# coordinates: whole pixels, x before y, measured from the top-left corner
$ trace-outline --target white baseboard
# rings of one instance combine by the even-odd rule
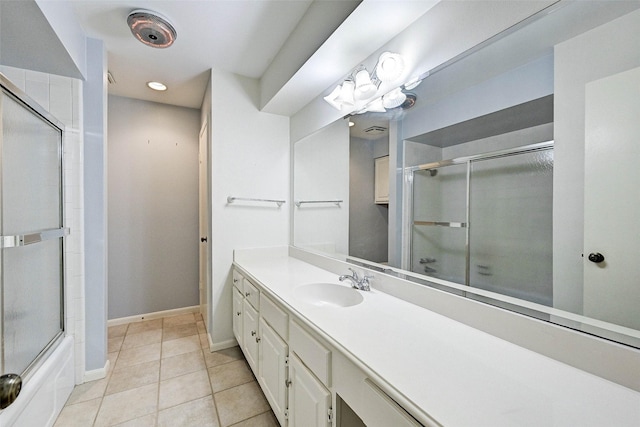
[[[109,370],[110,362],[111,361],[107,360],[104,367],[97,369],[89,371],[85,371],[83,378],[83,383],[98,380],[106,377]]]
[[[220,342],[218,343],[213,343],[209,334],[207,334],[209,342],[209,348],[211,352],[213,352],[233,347],[238,345],[237,341],[234,339],[229,340]]]
[[[108,326],[113,326],[146,320],[151,320],[160,318],[173,316],[192,313],[198,313],[200,310],[200,306],[192,306],[190,307],[186,307],[175,309],[167,310],[144,314],[108,320],[107,323]]]

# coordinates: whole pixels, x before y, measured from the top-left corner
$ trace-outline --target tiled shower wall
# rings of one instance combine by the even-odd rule
[[[85,311],[84,290],[84,235],[83,172],[83,138],[82,115],[82,80],[4,66],[0,66],[0,71],[19,88],[65,125],[65,129],[63,141],[64,181],[64,225],[70,229],[70,234],[65,241],[65,270],[66,274],[65,307],[66,333],[74,337],[75,376],[76,383],[83,383],[85,374],[85,352],[84,315]]]

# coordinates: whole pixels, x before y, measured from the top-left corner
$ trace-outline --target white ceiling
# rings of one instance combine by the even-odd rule
[[[88,37],[103,39],[107,50],[109,69],[117,82],[109,87],[110,94],[155,101],[196,108],[200,107],[208,79],[208,70],[212,68],[254,78],[260,78],[309,7],[313,0],[267,1],[263,0],[155,1],[131,0],[127,1],[111,0],[74,0],[73,5],[79,21]],[[144,45],[133,37],[126,23],[127,16],[133,9],[147,9],[167,17],[177,31],[177,38],[173,46],[166,49],[156,49]],[[154,93],[144,85],[151,79],[164,82],[170,89],[165,93]]]

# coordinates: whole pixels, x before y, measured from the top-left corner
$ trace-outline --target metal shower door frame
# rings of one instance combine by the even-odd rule
[[[4,97],[9,97],[24,107],[51,127],[58,131],[59,135],[58,152],[59,228],[35,231],[30,233],[12,236],[0,236],[0,281],[2,277],[2,262],[3,254],[1,249],[24,246],[54,239],[60,239],[60,330],[41,351],[20,375],[27,381],[62,339],[67,328],[65,315],[66,309],[66,273],[65,238],[71,231],[64,226],[65,216],[64,206],[65,202],[64,150],[63,146],[65,127],[63,123],[56,118],[14,84],[0,72],[0,89],[2,93],[0,97],[0,172],[3,170],[4,159],[1,155],[4,143],[3,132],[3,122],[2,118]],[[4,297],[3,284],[0,282],[0,338],[4,339]],[[0,373],[4,372],[4,348],[0,341]],[[3,198],[0,196],[0,225],[3,220]],[[2,173],[0,173],[0,189],[2,188]]]
[[[466,164],[466,206],[465,211],[466,221],[462,223],[444,222],[432,222],[420,221],[421,225],[424,225],[465,228],[465,282],[461,285],[470,286],[470,207],[472,186],[471,179],[471,167],[473,162],[512,156],[546,150],[554,147],[554,140],[501,150],[470,156],[466,156],[418,165],[404,168],[405,204],[407,213],[403,215],[403,232],[408,236],[406,248],[407,257],[403,257],[403,269],[413,271],[413,243],[414,235],[413,228],[416,223],[414,216],[414,176],[415,172],[438,169],[443,167]]]

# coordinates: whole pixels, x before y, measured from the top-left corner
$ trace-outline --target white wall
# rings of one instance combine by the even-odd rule
[[[210,159],[211,181],[212,229],[211,237],[213,270],[212,275],[212,297],[208,330],[214,349],[235,345],[232,327],[232,271],[233,249],[280,246],[289,244],[289,160],[289,118],[260,112],[257,107],[259,103],[259,81],[220,71],[211,71],[211,104],[203,107],[205,111],[210,108],[211,114],[209,126],[211,139]],[[232,204],[227,203],[227,196],[287,200],[286,204],[279,208],[274,203],[236,202]]]
[[[200,110],[114,96],[109,96],[109,109],[108,185],[109,227],[109,319],[131,316],[197,305],[199,301],[198,292],[198,139],[200,124]]]
[[[339,120],[329,126],[295,143],[293,147],[294,153],[294,200],[314,201],[333,200],[343,200],[339,207],[332,203],[304,204],[300,207],[293,206],[294,245],[301,247],[315,249],[331,253],[348,254],[349,248],[349,136],[348,121]]]
[[[585,85],[592,81],[640,66],[640,11],[636,11],[608,23],[558,45],[555,49],[555,94],[554,101],[555,137],[554,208],[554,296],[557,308],[577,313],[582,313],[583,259],[584,158],[585,122]]]

